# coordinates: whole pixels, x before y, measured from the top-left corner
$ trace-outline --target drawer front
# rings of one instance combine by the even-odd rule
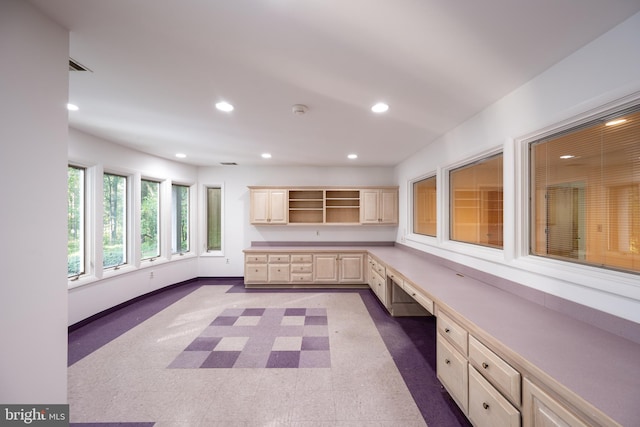
[[[312,263],[313,261],[312,254],[292,254],[291,257],[291,262],[294,263]]]
[[[437,376],[466,415],[468,406],[468,364],[466,360],[457,350],[452,347],[443,336],[437,333]]]
[[[271,263],[289,263],[290,261],[290,256],[287,254],[269,254],[268,257],[268,262]]]
[[[400,286],[402,286],[403,282],[403,278],[399,273],[394,270],[390,268],[386,268],[386,274],[392,281],[396,283]]]
[[[455,322],[448,316],[442,312],[439,312],[437,319],[437,327],[439,332],[445,337],[466,356],[468,347],[468,332],[462,327]]]
[[[290,269],[288,264],[268,264],[268,281],[271,283],[289,283],[290,279]]]
[[[430,313],[433,314],[434,310],[433,305],[434,305],[433,301],[422,293],[417,290],[410,282],[404,281],[403,284],[403,288],[408,295],[409,295]]]
[[[469,367],[469,410],[468,417],[475,427],[520,427],[521,418],[518,410],[512,405],[490,384],[477,372],[475,368]]]
[[[245,267],[245,282],[250,283],[267,282],[268,278],[267,268],[267,264],[247,264]]]
[[[291,275],[291,282],[294,283],[312,283],[313,281],[313,277],[312,273],[296,273],[292,272]]]
[[[313,270],[312,267],[313,264],[309,263],[309,264],[304,263],[306,264],[291,264],[291,270],[292,274],[295,273],[312,273]]]
[[[518,406],[521,402],[521,377],[519,373],[491,350],[485,346],[472,336],[469,336],[469,361],[488,381],[501,391],[509,399]]]
[[[245,259],[246,263],[268,263],[267,254],[252,254],[250,255],[245,255]]]

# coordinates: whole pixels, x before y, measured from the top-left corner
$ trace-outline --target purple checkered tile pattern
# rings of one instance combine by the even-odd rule
[[[331,368],[330,351],[326,308],[230,308],[225,310],[217,317],[178,356],[168,368],[192,369],[197,368]]]

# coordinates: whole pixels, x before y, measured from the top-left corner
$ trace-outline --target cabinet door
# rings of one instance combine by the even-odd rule
[[[447,341],[439,332],[437,335],[437,376],[449,393],[466,415],[468,412],[468,364],[466,358],[462,355],[452,346]]]
[[[587,427],[588,425],[579,419],[567,409],[527,379],[523,380],[523,427]]]
[[[379,214],[380,222],[386,224],[394,224],[398,223],[398,190],[381,190],[379,198]]]
[[[251,222],[253,224],[267,224],[270,217],[269,208],[269,200],[270,194],[269,190],[251,190],[250,210]]]
[[[339,257],[339,262],[340,266],[339,271],[339,283],[365,283],[364,274],[364,254],[341,254]]]
[[[287,190],[281,189],[252,189],[251,194],[250,220],[252,224],[287,224]]]
[[[273,264],[269,263],[268,266],[268,282],[273,283],[286,284],[290,282],[290,264]]]
[[[378,207],[379,203],[379,190],[362,190],[361,193],[360,221],[361,223],[368,224],[375,224],[379,223],[379,211]]]
[[[270,224],[287,224],[287,211],[288,213],[287,205],[288,201],[287,190],[270,190]]]
[[[316,254],[314,257],[314,264],[313,268],[314,282],[321,283],[338,283],[338,254]]]

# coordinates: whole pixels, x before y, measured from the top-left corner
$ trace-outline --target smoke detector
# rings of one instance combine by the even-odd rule
[[[298,115],[303,115],[308,111],[308,107],[306,105],[300,104],[296,104],[292,106],[292,110],[293,114]]]

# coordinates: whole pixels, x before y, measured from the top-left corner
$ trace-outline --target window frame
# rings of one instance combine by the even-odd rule
[[[101,197],[102,203],[100,203],[101,208],[100,239],[100,267],[103,274],[107,272],[116,272],[124,268],[130,267],[134,267],[135,258],[133,249],[131,237],[134,233],[132,221],[133,199],[132,191],[134,178],[133,174],[124,173],[116,171],[104,169],[101,175]],[[124,217],[125,223],[123,227],[123,232],[126,233],[123,244],[125,262],[120,264],[106,267],[104,265],[104,245],[103,241],[104,235],[104,175],[113,175],[125,178],[125,192],[126,190],[125,200],[126,206],[124,210]]]
[[[89,232],[88,224],[89,212],[89,202],[88,197],[89,193],[89,169],[85,166],[78,165],[69,161],[67,167],[77,169],[82,171],[82,186],[81,190],[82,194],[81,213],[81,225],[82,233],[79,251],[81,254],[81,266],[80,270],[77,274],[69,275],[67,277],[68,281],[72,282],[76,281],[85,276],[89,273],[88,267],[91,263],[88,257],[89,253],[89,238],[88,240]]]
[[[201,236],[202,240],[200,255],[207,257],[223,257],[225,252],[225,189],[223,183],[203,183],[201,186],[201,204],[202,208],[200,209],[201,215],[199,236]],[[220,250],[208,250],[208,223],[208,215],[207,192],[209,188],[219,188],[221,192],[220,215]]]
[[[193,211],[192,207],[196,204],[193,201],[194,186],[189,184],[184,184],[177,182],[172,182],[170,188],[170,193],[171,197],[170,204],[170,216],[169,223],[170,241],[168,247],[169,253],[173,256],[184,256],[193,252],[192,230],[193,218]],[[186,188],[188,192],[187,197],[187,236],[186,241],[188,247],[186,251],[174,251],[173,247],[175,240],[174,232],[177,228],[177,224],[174,224],[174,187],[182,187]]]
[[[139,196],[137,201],[139,204],[139,211],[137,227],[137,241],[140,246],[139,257],[139,262],[152,262],[159,258],[161,258],[163,253],[162,246],[164,242],[163,235],[163,217],[162,213],[163,199],[163,181],[159,179],[143,177],[142,176],[138,182],[140,187]],[[142,231],[142,218],[143,214],[142,191],[145,181],[153,183],[157,185],[157,204],[156,208],[157,214],[156,219],[157,247],[157,251],[156,255],[150,256],[146,256],[143,254]]]
[[[408,240],[413,240],[417,242],[431,243],[435,243],[440,234],[440,225],[441,221],[440,212],[440,200],[441,194],[440,181],[437,171],[432,171],[408,181],[408,192],[409,194],[407,200],[409,201],[408,222],[410,232],[407,236]],[[415,223],[416,203],[414,190],[415,188],[415,184],[429,179],[435,179],[436,191],[435,211],[436,219],[436,226],[435,235],[429,235],[415,232]]]
[[[561,288],[555,287],[549,291],[568,298],[576,298],[576,292],[582,293],[582,289],[590,289],[635,300],[640,300],[640,287],[637,274],[589,265],[573,263],[562,260],[541,257],[529,254],[530,242],[530,205],[529,200],[531,196],[529,147],[530,143],[579,126],[599,118],[603,118],[617,111],[632,107],[640,102],[640,93],[636,93],[554,123],[530,133],[510,140],[509,144],[513,144],[516,159],[514,172],[515,182],[514,250],[511,265],[525,272],[529,272],[536,276],[545,276],[569,285]]]
[[[442,203],[446,213],[445,217],[448,220],[442,221],[443,235],[443,239],[449,247],[466,248],[472,247],[474,249],[455,249],[464,252],[473,252],[493,254],[489,256],[496,258],[496,252],[503,253],[508,244],[505,229],[505,217],[503,213],[502,224],[502,246],[498,247],[485,244],[453,239],[451,234],[453,221],[452,204],[452,196],[451,173],[457,170],[470,167],[475,164],[479,164],[494,157],[502,156],[502,177],[503,211],[504,213],[504,206],[505,194],[507,191],[505,176],[507,172],[506,160],[508,157],[502,145],[494,149],[482,152],[474,156],[455,163],[450,165],[444,169],[442,174],[445,187],[445,192],[443,190]]]

